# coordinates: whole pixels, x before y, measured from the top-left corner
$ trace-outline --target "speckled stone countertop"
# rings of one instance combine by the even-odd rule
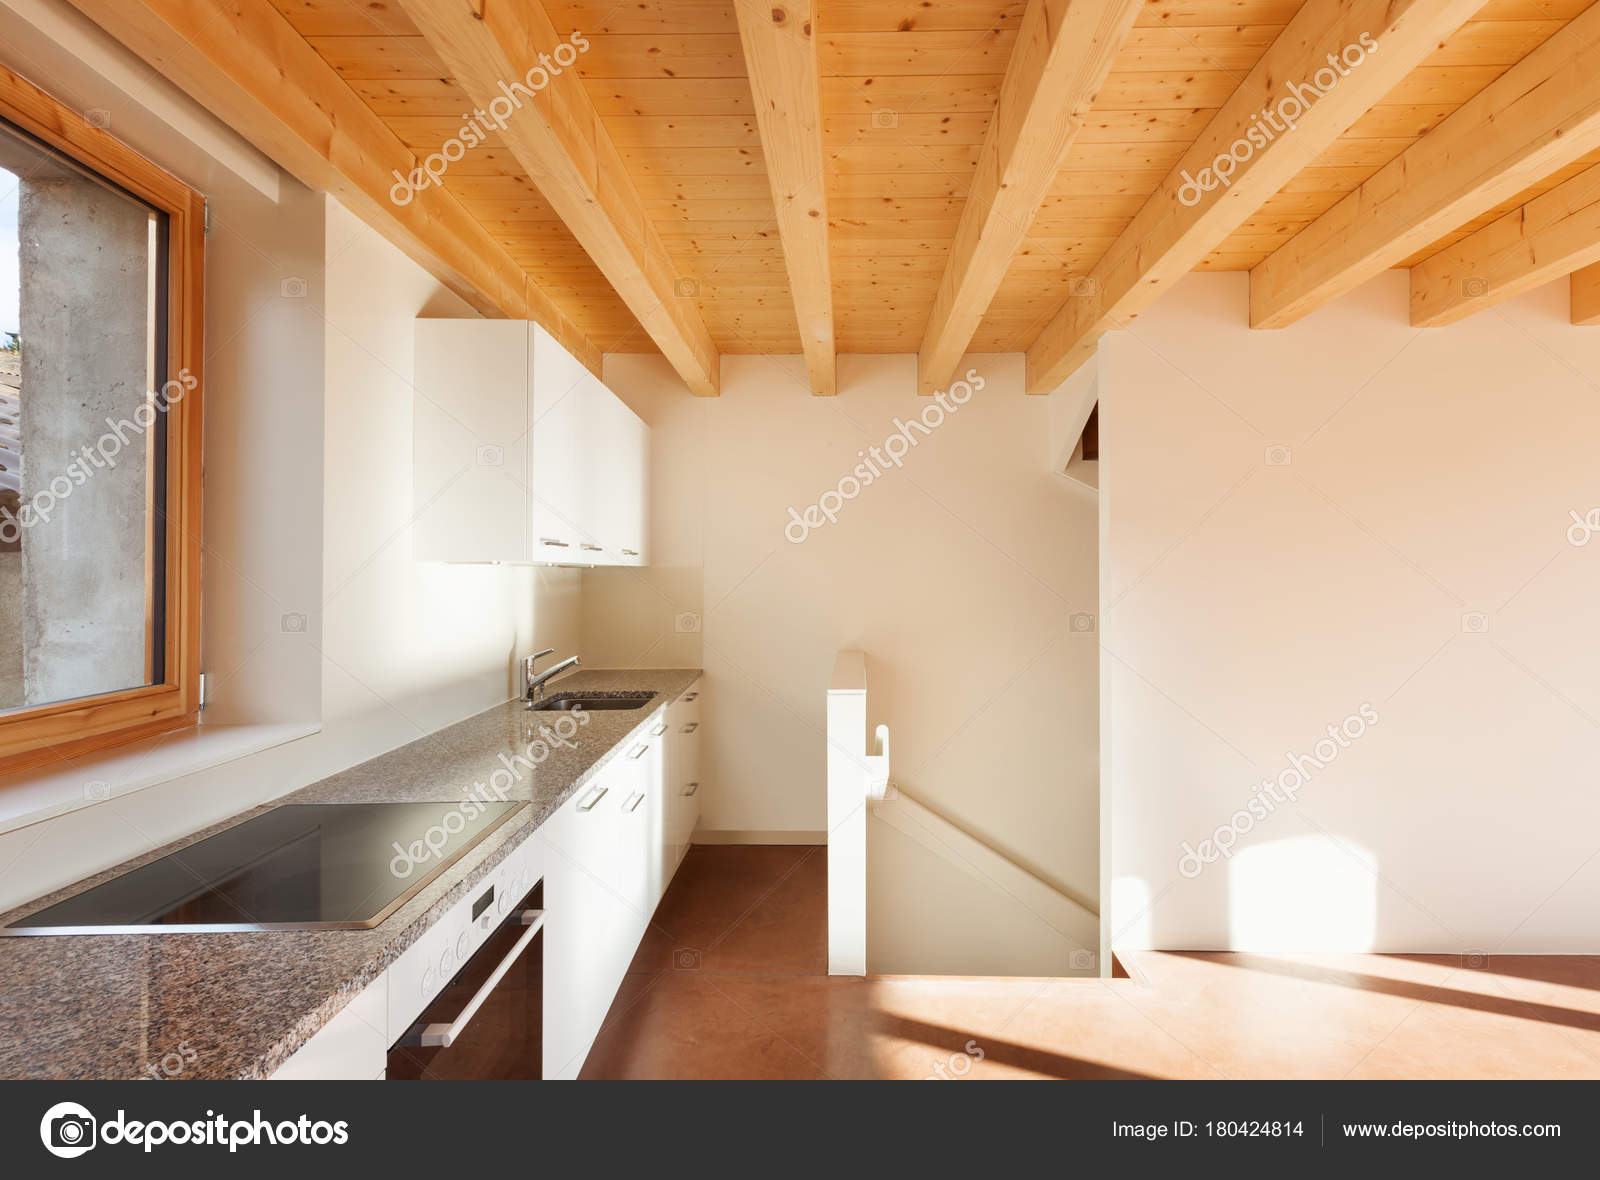
[[[550,683],[547,692],[653,690],[659,695],[639,710],[590,711],[569,748],[561,745],[509,787],[508,799],[528,802],[525,808],[373,930],[0,938],[0,1078],[112,1079],[145,1077],[165,1060],[184,1078],[259,1078],[269,1075],[395,959],[702,674],[696,669],[583,670]],[[0,926],[281,804],[329,802],[448,802],[464,798],[513,757],[526,752],[536,724],[552,725],[563,713],[532,713],[513,700],[0,916]]]

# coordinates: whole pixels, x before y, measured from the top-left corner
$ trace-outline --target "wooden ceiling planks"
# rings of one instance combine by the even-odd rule
[[[818,0],[818,47],[836,340],[839,352],[915,352],[922,339],[1023,14],[1026,0]],[[692,300],[722,352],[800,352],[800,340],[732,0],[546,0],[555,27],[581,29],[591,45],[575,66],[680,276],[682,297]],[[1302,0],[1148,0],[974,337],[973,350],[1023,351],[1070,298],[1074,279],[1089,272],[1302,4]],[[1204,259],[1201,269],[1252,269],[1588,6],[1591,0],[1489,0],[1468,23]],[[409,146],[434,151],[471,106],[398,5],[352,0],[272,0],[296,28]],[[652,350],[637,322],[501,143],[490,142],[454,165],[446,183],[465,205],[592,338],[607,351]],[[1422,261],[1599,160],[1600,152],[1530,186],[1526,192],[1417,252],[1405,265]]]

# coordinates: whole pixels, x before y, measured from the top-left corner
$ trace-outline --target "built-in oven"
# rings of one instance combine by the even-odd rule
[[[487,1080],[538,1079],[542,1076],[544,883],[534,836],[512,854],[501,868],[473,890],[397,960],[391,971],[391,1038],[386,1074],[388,1080]]]

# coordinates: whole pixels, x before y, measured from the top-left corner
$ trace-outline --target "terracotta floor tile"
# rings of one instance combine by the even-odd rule
[[[826,849],[722,846],[693,848],[664,898],[583,1071],[584,1078],[1218,1078],[1600,1078],[1600,956],[1282,955],[1131,951],[1121,956],[1132,977],[1112,980],[1044,980],[830,977],[826,975]]]
[[[631,1005],[609,1017],[586,1062],[580,1077],[639,1080],[778,1079],[820,1080],[824,1075],[817,1065],[776,1033],[742,1011],[707,979],[688,974],[658,976]]]

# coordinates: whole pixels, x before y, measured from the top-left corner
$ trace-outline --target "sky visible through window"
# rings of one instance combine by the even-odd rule
[[[17,178],[10,172],[0,169],[0,345],[6,340],[5,333],[20,331],[19,295],[20,291],[20,278],[18,254],[19,247],[17,226],[19,190]]]

